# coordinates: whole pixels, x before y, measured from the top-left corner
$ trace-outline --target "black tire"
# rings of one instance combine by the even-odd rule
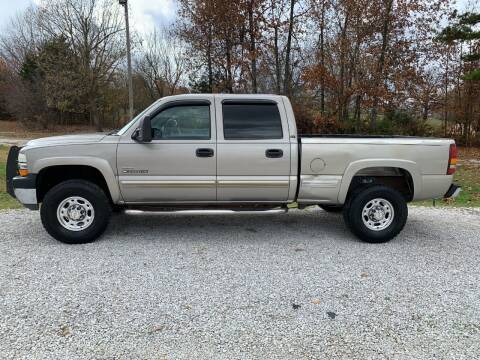
[[[119,205],[113,205],[111,206],[112,212],[112,213],[116,214],[120,214],[124,213],[126,209],[125,206]]]
[[[92,242],[98,238],[105,230],[108,224],[111,214],[111,207],[108,199],[103,190],[96,185],[90,182],[82,180],[68,180],[57,185],[48,191],[43,200],[40,211],[42,223],[47,232],[53,237],[61,242],[71,244],[82,244]],[[79,196],[89,201],[94,210],[94,216],[90,225],[83,230],[77,231],[72,231],[61,225],[57,217],[57,209],[62,201],[72,196]]]
[[[318,206],[324,210],[324,211],[332,213],[339,213],[343,211],[343,206],[341,205],[320,205]]]
[[[369,187],[361,188],[351,194],[345,206],[343,214],[345,222],[351,231],[359,238],[363,241],[370,243],[383,243],[389,241],[399,234],[404,227],[406,223],[408,215],[408,208],[405,198],[399,192],[392,188],[380,185],[375,185]],[[393,209],[393,217],[390,224],[386,228],[379,230],[370,229],[364,222],[362,213],[365,206],[374,199],[383,199],[389,201]],[[364,217],[368,224],[368,217]]]

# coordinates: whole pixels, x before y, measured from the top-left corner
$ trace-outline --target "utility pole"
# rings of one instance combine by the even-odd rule
[[[133,85],[132,76],[131,55],[131,51],[130,36],[129,25],[128,4],[128,0],[119,0],[119,4],[123,6],[125,10],[126,37],[127,49],[128,84],[129,102],[129,113],[130,119],[133,119],[134,112],[133,97]]]

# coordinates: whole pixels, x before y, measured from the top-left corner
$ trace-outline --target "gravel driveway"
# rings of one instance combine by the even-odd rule
[[[341,216],[317,210],[305,212],[293,211],[286,215],[187,215],[131,214],[115,215],[105,236],[95,244],[70,246],[56,242],[44,232],[37,213],[21,210],[0,212],[0,358],[59,359],[320,359],[346,358],[413,359],[472,359],[480,357],[480,210],[411,208],[409,221],[403,233],[389,244],[371,245],[359,242],[345,228]]]

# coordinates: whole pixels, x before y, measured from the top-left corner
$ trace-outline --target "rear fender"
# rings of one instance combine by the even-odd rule
[[[353,162],[348,166],[343,176],[338,197],[338,203],[342,204],[345,202],[352,179],[360,170],[373,167],[393,167],[402,169],[410,173],[414,186],[414,199],[422,190],[422,179],[420,170],[416,162],[405,160],[379,159],[370,159],[368,160],[361,160]]]

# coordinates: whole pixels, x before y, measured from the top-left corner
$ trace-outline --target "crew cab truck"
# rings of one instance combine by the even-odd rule
[[[188,209],[220,209],[240,211],[286,210],[295,201],[300,209],[316,204],[327,211],[342,212],[347,225],[356,236],[365,241],[376,243],[388,241],[401,231],[407,220],[407,203],[411,201],[454,196],[461,190],[451,183],[456,164],[456,148],[453,140],[404,137],[340,136],[298,135],[293,110],[287,97],[274,95],[189,94],[162,98],[146,109],[119,131],[108,134],[76,135],[44,138],[28,142],[24,148],[11,148],[7,166],[7,186],[9,193],[30,209],[39,209],[43,225],[51,236],[65,243],[86,243],[97,239],[106,229],[112,211],[124,208],[163,211],[178,211]]]

